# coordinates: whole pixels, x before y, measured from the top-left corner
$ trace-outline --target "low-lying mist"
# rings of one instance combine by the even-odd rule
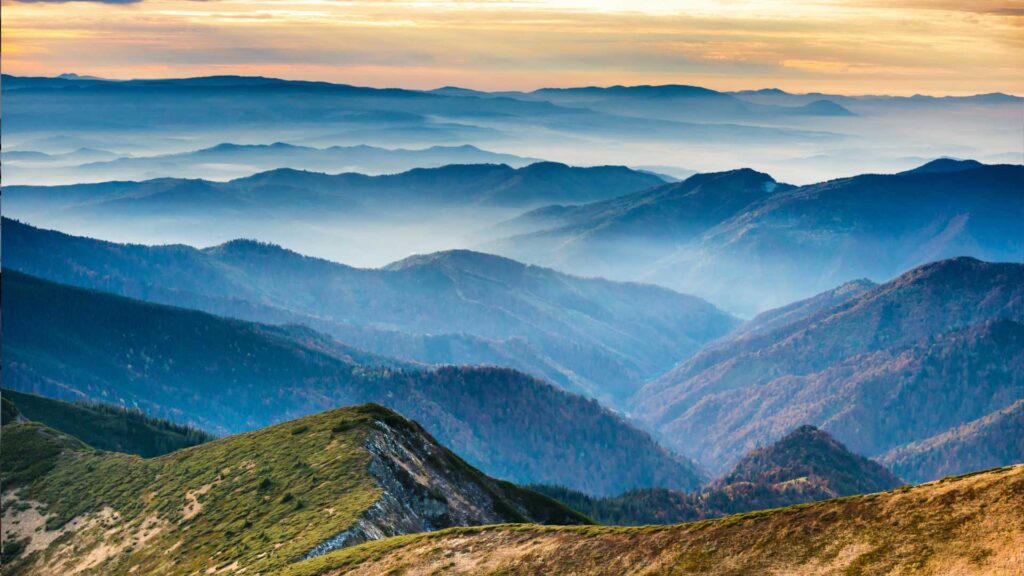
[[[5,214],[39,227],[116,242],[152,245],[183,244],[198,247],[209,247],[236,239],[251,239],[273,243],[302,254],[358,267],[380,267],[411,255],[478,246],[487,237],[489,227],[518,213],[514,210],[495,208],[465,208],[390,214],[385,218],[352,217],[306,218],[267,218],[228,219],[218,216],[161,217],[157,216],[113,216],[97,219],[88,217]]]

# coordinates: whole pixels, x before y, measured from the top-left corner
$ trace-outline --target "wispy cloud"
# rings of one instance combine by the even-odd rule
[[[143,0],[15,0],[13,2],[29,4],[48,4],[53,3],[64,4],[72,2],[86,2],[104,4],[132,4],[141,2]]]
[[[952,0],[853,0],[735,1],[605,0],[383,1],[365,0],[145,0],[139,3],[98,5],[79,2],[64,3],[59,11],[34,3],[5,4],[3,30],[5,72],[43,75],[67,70],[110,77],[182,76],[234,72],[329,80],[360,84],[423,87],[458,84],[487,89],[525,89],[548,85],[631,83],[691,83],[726,89],[773,86],[795,90],[924,93],[1024,92],[1024,19],[1006,2],[959,3]],[[978,4],[970,11],[960,4]]]

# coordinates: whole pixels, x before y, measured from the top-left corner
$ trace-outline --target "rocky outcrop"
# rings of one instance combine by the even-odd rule
[[[395,419],[379,419],[374,422],[374,430],[366,437],[365,448],[372,455],[368,470],[382,490],[381,496],[354,525],[315,546],[306,554],[305,559],[370,540],[459,526],[521,522],[572,524],[588,523],[586,518],[544,496],[483,475],[439,444],[415,422]]]

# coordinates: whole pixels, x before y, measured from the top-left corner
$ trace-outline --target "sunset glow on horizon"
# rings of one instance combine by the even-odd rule
[[[963,95],[990,92],[1024,93],[1024,2],[972,2],[969,8],[950,0],[862,0],[691,2],[640,0],[469,1],[263,0],[143,0],[135,2],[3,2],[3,73],[50,76],[68,72],[119,79],[238,74],[423,89],[452,85],[489,90],[529,90],[541,87],[622,84],[693,84],[723,90],[775,87],[796,92]]]

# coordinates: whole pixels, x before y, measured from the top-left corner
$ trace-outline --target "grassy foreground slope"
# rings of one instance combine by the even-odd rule
[[[292,576],[471,574],[533,575],[539,574],[609,575],[702,574],[731,575],[760,574],[787,575],[958,574],[996,575],[1021,574],[1024,566],[1024,466],[1012,466],[872,495],[857,496],[688,524],[640,527],[552,527],[513,525],[456,529],[379,541],[347,549],[294,565],[285,573]]]
[[[272,574],[299,560],[372,539],[439,528],[507,522],[578,523],[589,520],[546,497],[485,476],[432,439],[421,427],[382,407],[370,404],[327,412],[148,459],[96,450],[74,438],[37,423],[20,421],[4,425],[0,465],[0,482],[3,486],[3,575],[91,574],[95,575],[231,573]]]

